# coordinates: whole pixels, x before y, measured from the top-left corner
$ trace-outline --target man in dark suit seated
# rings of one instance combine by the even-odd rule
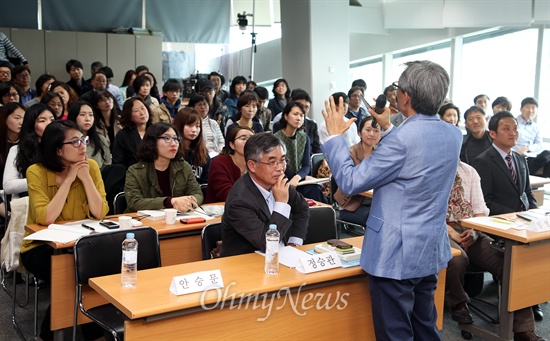
[[[539,207],[532,192],[529,177],[529,172],[526,160],[523,156],[512,150],[517,143],[519,134],[517,120],[509,111],[502,111],[492,116],[489,122],[489,133],[493,141],[493,146],[481,154],[475,159],[472,165],[480,175],[483,193],[486,204],[490,211],[490,215],[495,215],[528,210]],[[539,305],[533,306],[535,319],[539,321],[543,319],[543,314]]]
[[[259,133],[250,137],[245,146],[244,154],[248,172],[235,182],[226,200],[224,213],[222,217],[222,237],[223,245],[221,255],[228,256],[249,253],[259,250],[265,253],[266,243],[265,234],[271,224],[276,224],[281,237],[281,241],[286,245],[301,245],[306,237],[309,218],[309,207],[303,196],[292,187],[284,176],[286,166],[285,151],[282,143],[277,137],[270,133]]]

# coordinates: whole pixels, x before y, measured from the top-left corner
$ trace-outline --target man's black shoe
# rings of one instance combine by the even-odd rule
[[[544,315],[540,306],[540,305],[536,304],[538,305],[532,306],[532,308],[534,317],[536,321],[542,321],[544,316]]]
[[[460,324],[471,324],[473,323],[473,319],[468,307],[466,303],[460,303],[451,309],[452,319],[456,321]]]

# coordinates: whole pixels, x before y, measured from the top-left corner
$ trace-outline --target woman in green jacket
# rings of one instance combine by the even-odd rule
[[[129,168],[126,175],[125,194],[128,205],[127,212],[134,212],[138,210],[172,208],[185,212],[194,209],[203,202],[203,194],[190,166],[183,158],[179,146],[181,138],[175,127],[171,123],[161,122],[152,125],[148,128],[137,151],[137,155],[140,161]]]

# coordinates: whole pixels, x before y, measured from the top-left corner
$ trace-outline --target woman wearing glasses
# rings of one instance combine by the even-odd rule
[[[50,91],[49,91],[42,96],[40,103],[46,104],[48,106],[53,110],[56,117],[56,119],[60,119],[65,116],[65,110],[64,99],[57,93]]]
[[[67,84],[63,82],[59,81],[54,81],[50,87],[50,91],[58,94],[62,97],[64,106],[63,115],[60,119],[65,120],[67,119],[68,111],[70,107],[78,101],[78,96],[74,89]]]
[[[40,146],[40,162],[29,167],[26,172],[27,176],[29,197],[29,207],[27,224],[36,224],[47,225],[60,221],[88,219],[103,219],[108,211],[108,206],[103,182],[98,165],[94,160],[89,160],[86,155],[86,139],[76,124],[71,121],[55,121],[48,125],[44,132]],[[38,241],[24,240],[21,249],[21,258],[26,269],[42,280],[49,282],[51,277],[51,255],[54,249],[46,244]],[[53,339],[49,329],[50,323],[50,310],[49,307],[42,323],[41,334],[42,339]],[[85,335],[97,335],[87,329],[95,329],[96,325],[84,325]],[[102,336],[101,329],[96,337]]]
[[[247,141],[255,132],[249,127],[239,126],[231,130],[227,136],[226,143],[219,156],[213,158],[210,166],[207,191],[205,203],[221,202],[225,202],[230,191],[233,185],[247,170],[244,155],[244,147]]]
[[[93,159],[97,162],[100,169],[107,165],[111,165],[112,158],[107,139],[102,135],[98,134],[96,128],[94,112],[90,104],[86,102],[79,101],[70,108],[68,116],[68,120],[75,122],[79,127],[84,135],[88,140],[86,151],[88,158]]]
[[[0,95],[1,105],[5,105],[10,102],[14,102],[22,104],[21,103],[21,91],[19,87],[14,83],[12,82],[7,82],[9,83],[0,84]]]
[[[128,206],[126,211],[133,212],[140,210],[153,209],[174,208],[181,212],[185,212],[194,209],[203,202],[203,196],[199,185],[189,164],[183,159],[180,144],[182,140],[174,125],[166,122],[160,122],[150,126],[137,150],[137,155],[140,161],[128,169],[126,176],[126,181],[124,190]]]

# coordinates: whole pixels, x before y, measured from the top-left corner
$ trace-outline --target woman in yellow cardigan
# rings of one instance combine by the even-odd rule
[[[89,141],[82,133],[74,121],[56,121],[48,125],[43,134],[40,147],[41,162],[33,165],[28,168],[26,173],[28,185],[29,201],[29,211],[27,224],[36,224],[47,225],[60,221],[88,219],[101,219],[108,213],[108,207],[105,191],[99,168],[95,161],[87,158],[86,153],[86,147]],[[34,241],[24,241],[21,250],[21,257],[24,267],[40,279],[50,283],[51,271],[51,256],[54,249],[45,243]],[[47,311],[42,324],[40,336],[45,340],[53,339],[53,335],[49,328],[50,324],[50,307]],[[103,332],[94,325],[89,325],[85,333],[93,339],[101,337]]]

